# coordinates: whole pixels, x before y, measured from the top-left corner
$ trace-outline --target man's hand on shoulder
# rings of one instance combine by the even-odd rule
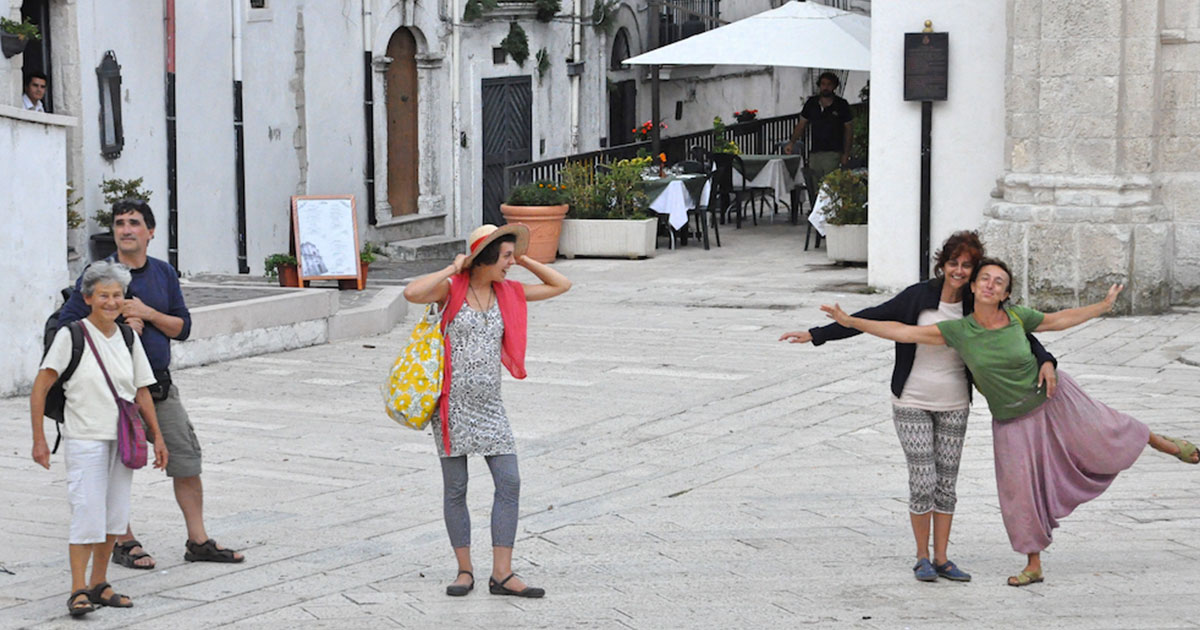
[[[153,321],[153,319],[159,312],[148,306],[137,297],[126,299],[122,309],[122,313],[125,317],[127,321],[131,319],[137,319],[145,321]]]
[[[145,327],[145,323],[143,319],[136,317],[126,317],[125,322],[132,330],[140,336],[142,335]]]

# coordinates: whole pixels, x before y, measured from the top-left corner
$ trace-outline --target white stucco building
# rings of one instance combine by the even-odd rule
[[[620,60],[649,49],[647,0],[622,0],[611,5],[607,30],[592,24],[596,0],[562,0],[554,18],[541,22],[531,1],[504,1],[475,20],[463,19],[469,0],[261,0],[110,2],[98,0],[0,0],[0,14],[16,20],[28,15],[46,34],[15,57],[0,59],[0,104],[20,105],[23,72],[44,71],[49,76],[48,116],[69,116],[46,123],[1,116],[5,126],[20,126],[21,149],[0,153],[0,172],[14,191],[3,200],[9,214],[28,212],[29,200],[55,227],[25,235],[30,255],[12,259],[48,270],[32,290],[47,300],[14,319],[11,337],[40,337],[42,323],[60,287],[71,281],[88,257],[63,264],[67,235],[62,226],[65,181],[72,182],[87,222],[81,236],[101,231],[90,216],[104,206],[100,185],[105,178],[144,179],[158,223],[150,254],[174,262],[181,272],[261,273],[264,256],[290,250],[290,196],[354,194],[360,239],[398,244],[394,251],[452,251],[476,225],[496,219],[504,165],[568,155],[621,142],[621,131],[651,117],[649,78],[645,71],[621,68]],[[763,117],[797,112],[812,78],[802,70],[698,68],[663,74],[661,115],[672,135],[709,129],[713,116],[755,107]],[[677,0],[674,4],[732,21],[779,5],[782,0]],[[31,125],[54,129],[53,156],[20,163]],[[527,37],[528,57],[521,66],[499,48],[516,24]],[[27,360],[0,381],[0,394],[33,377]],[[715,23],[672,14],[673,35]],[[19,176],[27,168],[54,170],[53,181]],[[854,94],[864,78],[850,81]]]
[[[926,19],[950,36],[949,98],[933,107],[932,240],[935,248],[953,230],[980,228],[990,252],[1012,264],[1016,298],[1039,308],[1056,309],[1098,301],[1114,281],[1128,285],[1115,307],[1119,312],[1156,313],[1174,304],[1195,303],[1200,289],[1200,125],[1200,5],[1193,0],[1083,0],[1068,3],[1034,0],[981,3],[968,0],[899,0],[875,4],[872,19],[872,94],[869,281],[874,285],[893,289],[915,281],[919,273],[918,234],[920,104],[902,101],[902,33],[920,31]]]

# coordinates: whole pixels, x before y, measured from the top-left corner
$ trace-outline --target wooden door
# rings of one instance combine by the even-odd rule
[[[393,60],[385,73],[385,95],[387,118],[387,154],[388,162],[387,185],[387,197],[393,216],[413,215],[418,212],[417,201],[419,194],[418,88],[416,58],[417,47],[414,37],[407,29],[401,28],[392,35],[387,48],[387,55]]]
[[[504,221],[499,208],[505,195],[504,166],[530,162],[532,155],[532,84],[530,75],[482,80],[481,96],[483,127],[483,202],[482,215],[483,223],[502,225]]]
[[[613,83],[609,93],[609,146],[615,146],[630,143],[634,141],[633,129],[639,124],[636,118],[636,80],[627,80]]]

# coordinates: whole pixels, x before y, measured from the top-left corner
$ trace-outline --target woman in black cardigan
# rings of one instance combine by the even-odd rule
[[[939,576],[956,581],[970,581],[970,576],[947,558],[947,548],[956,499],[955,488],[970,403],[972,377],[955,351],[939,346],[898,343],[891,384],[894,422],[909,467],[910,517],[917,548],[917,564],[912,568],[918,581],[935,581]],[[960,231],[950,236],[936,255],[935,278],[910,286],[886,303],[854,313],[856,317],[924,325],[963,317],[973,313],[973,297],[966,288],[973,270],[983,256],[983,245],[974,231]],[[857,335],[860,331],[834,324],[784,334],[779,340],[816,345]],[[1040,365],[1039,380],[1051,394],[1056,386],[1055,359],[1030,335],[1030,345]],[[934,555],[931,563],[928,546],[932,528]]]

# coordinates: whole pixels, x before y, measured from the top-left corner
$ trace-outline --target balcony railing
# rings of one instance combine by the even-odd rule
[[[561,170],[567,162],[582,162],[593,168],[597,165],[635,157],[640,148],[650,152],[651,143],[647,140],[574,155],[509,166],[505,167],[505,199],[510,190],[517,185],[538,181],[560,181]],[[788,140],[799,119],[799,113],[782,116],[726,125],[726,137],[736,143],[743,153],[764,154],[774,151],[776,146]],[[689,158],[692,147],[701,147],[706,150],[711,150],[713,143],[713,131],[708,129],[684,135],[661,138],[661,152],[666,154],[668,163],[672,164]],[[807,161],[807,145],[805,140],[801,151]]]
[[[725,23],[720,18],[720,0],[652,0],[650,6],[652,11],[656,9],[659,11],[659,46],[664,46],[681,40],[701,32],[713,29]]]

